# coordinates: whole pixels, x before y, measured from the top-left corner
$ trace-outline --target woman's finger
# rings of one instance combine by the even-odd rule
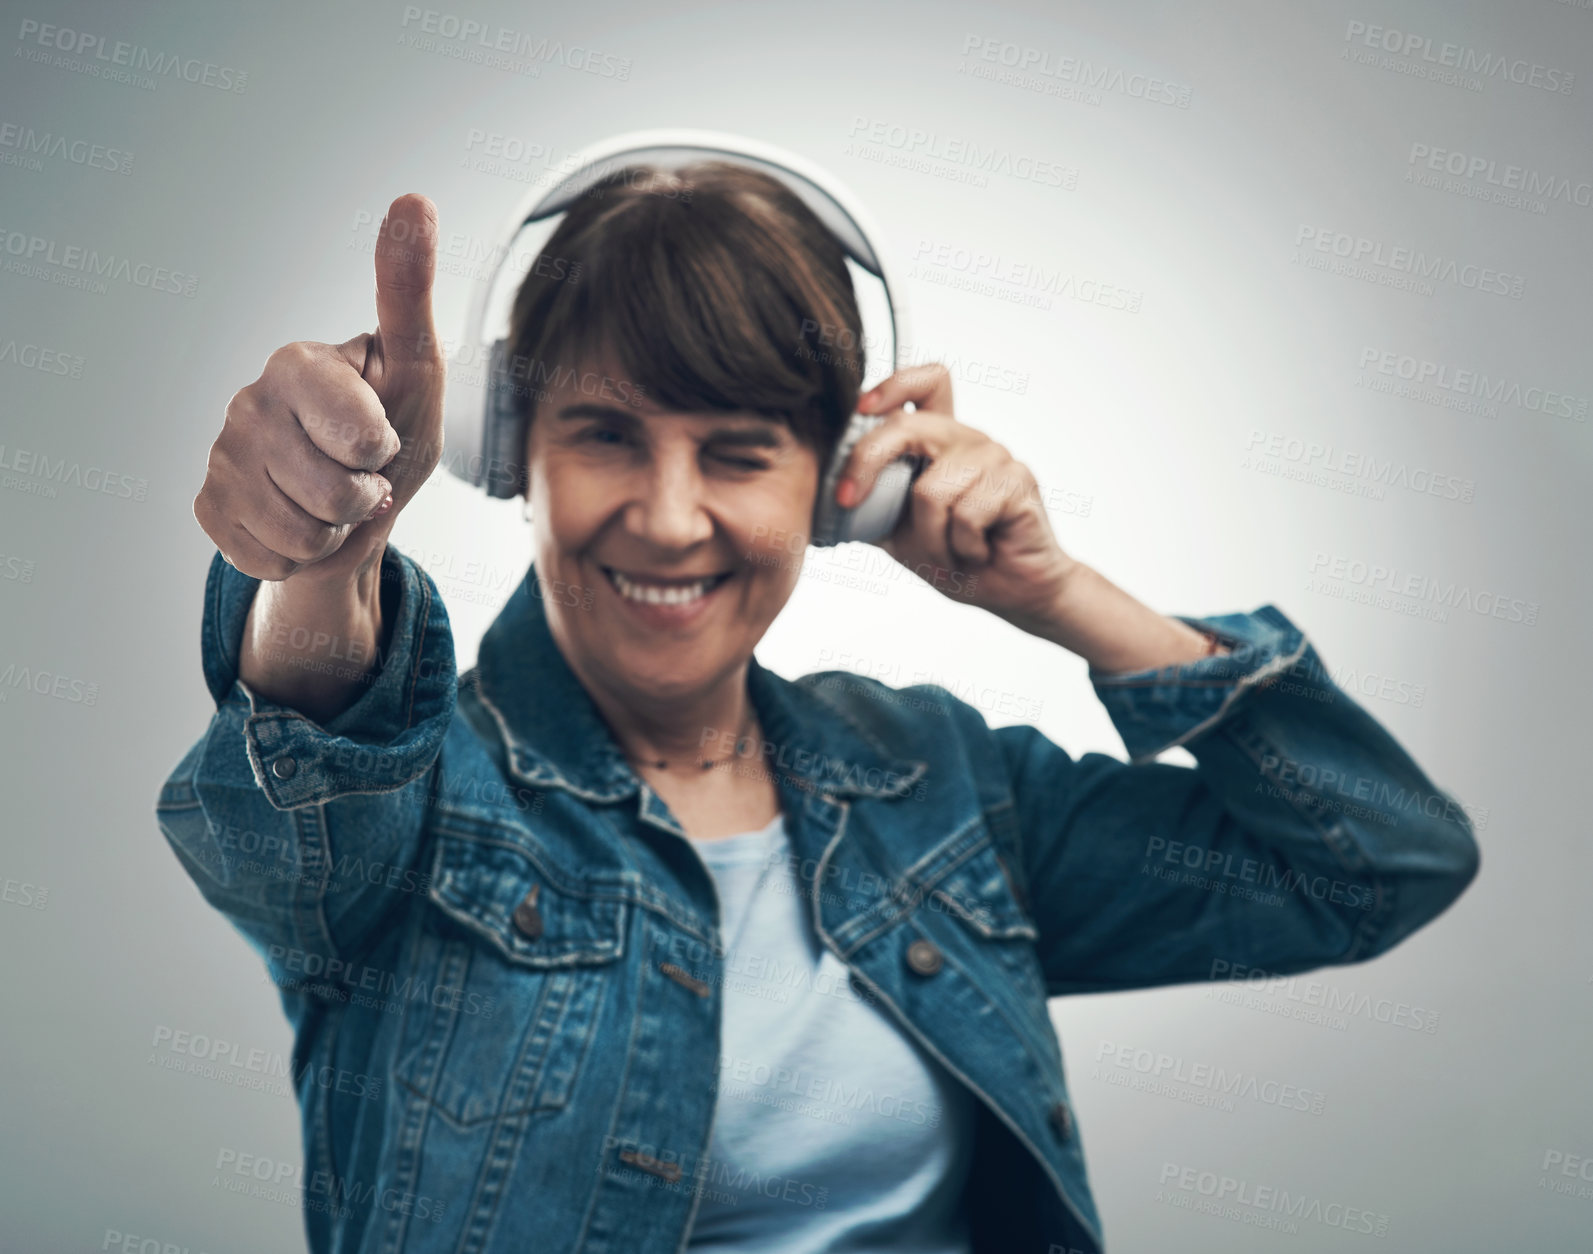
[[[967,465],[976,472],[949,506],[946,544],[954,562],[983,566],[991,558],[987,533],[1007,511],[1019,478],[1014,472],[1017,465],[1007,450],[996,441],[984,441],[977,449],[971,450]]]
[[[902,523],[889,539],[892,547],[886,550],[899,560],[906,556],[906,564],[923,578],[923,566],[927,562],[931,570],[950,570],[952,558],[947,546],[948,526],[953,494],[930,482],[924,474],[914,482]]]
[[[281,400],[267,399],[262,405],[272,420],[260,422],[258,432],[260,468],[264,475],[296,505],[323,522],[334,525],[364,521],[392,490],[392,484],[377,472],[353,470],[325,454]]]
[[[903,454],[915,454],[932,460],[957,439],[961,424],[947,414],[921,409],[912,412],[900,411],[886,415],[886,420],[858,440],[849,453],[845,469],[837,487],[837,502],[844,508],[851,508],[869,495],[880,472]]]
[[[921,410],[937,410],[950,415],[953,411],[952,380],[949,371],[942,363],[932,362],[907,367],[894,373],[859,398],[858,411],[865,413],[879,413],[897,409],[910,402]]]

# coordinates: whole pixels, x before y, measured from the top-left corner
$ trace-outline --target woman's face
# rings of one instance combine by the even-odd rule
[[[751,413],[695,413],[661,410],[636,392],[612,361],[599,360],[558,376],[538,401],[527,449],[536,566],[547,590],[546,613],[555,639],[578,677],[618,698],[650,703],[690,697],[737,673],[788,599],[799,575],[819,479],[818,456],[781,422]]]

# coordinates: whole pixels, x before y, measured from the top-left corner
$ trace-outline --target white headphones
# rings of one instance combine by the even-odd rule
[[[668,170],[701,160],[725,160],[750,167],[779,179],[813,211],[853,261],[881,281],[890,320],[893,369],[899,368],[907,330],[900,293],[889,277],[884,255],[871,241],[880,235],[853,197],[831,177],[799,157],[760,142],[711,131],[667,129],[626,133],[592,146],[571,159],[572,171],[547,191],[528,193],[508,220],[501,235],[501,252],[488,273],[473,285],[465,336],[448,368],[445,401],[445,461],[453,474],[499,499],[517,495],[525,435],[524,421],[514,402],[515,384],[508,367],[508,337],[483,340],[489,302],[513,241],[527,225],[559,215],[602,178],[624,167],[642,163]],[[868,497],[850,510],[835,503],[835,491],[849,451],[863,435],[884,420],[882,416],[854,414],[821,479],[810,541],[815,546],[880,539],[892,531],[906,506],[915,468],[911,458],[901,457],[880,472]]]

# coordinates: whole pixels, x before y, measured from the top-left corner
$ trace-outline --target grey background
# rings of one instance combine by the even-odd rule
[[[1586,4],[1039,4],[555,6],[474,1],[441,11],[630,59],[626,81],[546,63],[531,77],[404,45],[404,6],[351,0],[327,5],[4,5],[0,122],[133,153],[127,175],[0,145],[0,242],[41,237],[199,276],[192,298],[112,280],[100,294],[0,269],[0,442],[148,483],[140,501],[10,470],[0,476],[0,665],[67,677],[60,700],[2,680],[0,1230],[8,1251],[100,1250],[116,1232],[222,1254],[302,1248],[296,1207],[227,1193],[215,1184],[223,1151],[299,1162],[294,1101],[162,1067],[161,1032],[198,1032],[285,1057],[291,1041],[258,959],[200,898],[163,843],[151,813],[158,785],[208,720],[196,634],[210,546],[189,512],[227,399],[287,340],[341,340],[373,325],[371,260],[356,219],[415,189],[437,201],[444,230],[486,241],[528,183],[470,165],[472,127],[543,145],[557,157],[610,133],[665,124],[737,131],[794,149],[842,177],[872,209],[904,270],[942,242],[1141,292],[1138,313],[1055,295],[1048,310],[946,286],[946,270],[908,275],[918,355],[993,364],[1007,388],[959,373],[958,416],[1007,444],[1051,491],[1062,544],[1162,611],[1211,615],[1275,603],[1310,633],[1330,668],[1393,686],[1362,701],[1479,820],[1484,873],[1451,913],[1382,960],[1319,975],[1340,998],[1365,994],[1438,1012],[1430,1034],[1349,1013],[1341,1030],[1268,1013],[1300,1004],[1277,992],[1230,1005],[1202,987],[1053,1002],[1096,1192],[1112,1250],[1585,1250],[1593,1229],[1593,1183],[1543,1170],[1552,1154],[1593,1156],[1587,829],[1586,496],[1590,475],[1588,288],[1593,209],[1565,195],[1533,211],[1407,181],[1413,143],[1483,156],[1584,184],[1592,176],[1593,10]],[[1006,723],[1014,703],[1070,752],[1122,749],[1076,658],[940,596],[874,554],[864,588],[838,582],[862,558],[819,557],[759,655],[787,675],[839,664],[903,684],[935,677]],[[402,517],[395,540],[432,570],[450,603],[462,667],[527,560],[519,513],[439,477]],[[1167,1163],[1197,1167],[1389,1216],[1383,1241],[1310,1221],[1289,1237],[1171,1205],[1158,1193]],[[1519,300],[1440,281],[1429,295],[1307,268],[1295,244],[1303,224],[1522,276]],[[26,58],[29,18],[248,73],[242,92],[163,78],[151,91]],[[1121,1087],[1103,1041],[1247,1071],[1324,1094],[1320,1116],[1242,1098],[1226,1109]],[[1504,402],[1483,414],[1371,390],[1359,363],[1370,348],[1569,394],[1580,419]],[[1575,75],[1569,94],[1488,76],[1476,91],[1357,61],[1356,20]],[[1077,170],[1072,191],[993,172],[982,187],[853,148],[858,121],[932,131]],[[1187,87],[1187,108],[1101,88],[1096,101],[1065,99],[970,74],[970,36]],[[1246,461],[1274,434],[1471,483],[1469,503],[1390,485],[1379,500],[1275,473],[1302,460]],[[1353,600],[1354,579],[1311,581],[1337,557],[1538,604],[1534,625],[1456,607],[1443,621]],[[467,278],[444,271],[436,295],[442,333],[461,331]],[[79,379],[19,364],[23,345],[81,358]]]

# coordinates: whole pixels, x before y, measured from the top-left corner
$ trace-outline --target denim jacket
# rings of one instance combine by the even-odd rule
[[[716,1103],[723,954],[714,881],[665,803],[630,767],[549,634],[542,594],[579,608],[577,591],[543,593],[533,566],[483,639],[476,668],[458,677],[447,614],[432,579],[390,545],[381,572],[401,587],[387,655],[357,703],[325,725],[261,698],[236,678],[242,628],[258,583],[215,557],[206,583],[202,658],[216,713],[160,791],[158,825],[198,889],[260,952],[296,1035],[292,1064],[303,1124],[303,1167],[283,1185],[300,1190],[311,1250],[670,1254],[686,1249],[700,1196],[721,1168],[705,1159]],[[872,1002],[978,1098],[974,1166],[966,1197],[977,1250],[1013,1254],[1100,1251],[1103,1239],[1047,997],[1213,979],[1230,971],[1286,974],[1378,956],[1443,911],[1473,879],[1480,859],[1468,818],[1371,715],[1331,681],[1309,640],[1271,604],[1252,612],[1186,620],[1233,650],[1169,669],[1089,675],[1128,750],[1128,762],[1094,751],[1074,758],[1032,726],[989,727],[978,710],[935,684],[898,688],[842,671],[786,680],[752,660],[747,680],[818,938],[848,968],[851,992]],[[824,1180],[751,1181],[794,1206],[824,1206]],[[1197,767],[1152,761],[1183,744]]]

